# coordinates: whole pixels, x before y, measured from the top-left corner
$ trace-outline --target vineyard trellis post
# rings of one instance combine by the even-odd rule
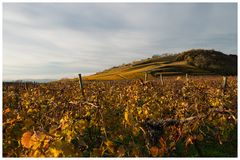
[[[25,82],[24,85],[25,90],[27,90],[27,82]]]
[[[227,85],[227,76],[223,76],[223,84],[222,85],[223,93],[225,93]]]
[[[186,72],[186,81],[188,81],[188,74]]]
[[[83,84],[81,74],[79,74],[79,81],[80,89],[82,96],[84,96],[84,92],[83,89],[84,91]]]
[[[163,76],[160,72],[160,80],[162,86],[163,84]]]
[[[145,83],[147,81],[148,77],[148,73],[146,71],[145,73]]]

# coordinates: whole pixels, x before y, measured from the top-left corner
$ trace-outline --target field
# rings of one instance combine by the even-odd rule
[[[187,80],[184,76],[170,76],[164,78],[164,85],[157,79],[153,79],[146,82],[139,80],[97,81],[84,81],[84,95],[80,93],[79,83],[77,79],[59,81],[43,84],[23,83],[3,84],[3,156],[6,157],[153,157],[237,157],[237,76],[228,77],[226,89],[222,88],[222,76],[189,76]]]
[[[187,61],[178,61],[174,60],[175,56],[170,56],[170,58],[167,57],[144,60],[130,64],[128,64],[121,66],[115,67],[96,74],[84,77],[85,80],[115,80],[134,79],[138,79],[145,76],[143,75],[146,73],[152,73],[148,76],[156,77],[157,74],[161,73],[165,75],[182,75],[188,73],[196,74],[197,75],[201,75],[212,74],[211,72],[204,70],[194,66],[188,64]]]

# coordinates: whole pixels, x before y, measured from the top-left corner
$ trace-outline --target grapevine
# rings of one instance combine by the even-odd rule
[[[237,156],[237,81],[236,77],[228,77],[228,83],[225,92],[221,89],[222,79],[220,76],[202,76],[190,77],[187,82],[184,77],[164,77],[164,85],[162,85],[159,79],[155,79],[145,82],[138,80],[104,81],[84,81],[84,97],[80,91],[78,79],[57,81],[44,84],[30,84],[26,85],[18,84],[3,85],[3,156],[6,157],[150,157],[215,156]]]

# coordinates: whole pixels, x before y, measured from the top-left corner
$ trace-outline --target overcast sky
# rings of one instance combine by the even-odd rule
[[[237,4],[231,3],[214,3],[201,4],[197,3],[144,3],[140,4],[108,3],[97,4],[91,3],[88,4],[80,3],[5,3],[3,5],[3,80],[10,80],[32,78],[38,79],[45,78],[59,79],[60,78],[77,76],[78,73],[89,74],[104,70],[110,67],[149,57],[156,54],[169,53],[178,53],[182,51],[195,48],[214,49],[229,54],[237,54]]]

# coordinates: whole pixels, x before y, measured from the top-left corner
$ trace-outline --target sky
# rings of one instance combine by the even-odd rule
[[[3,3],[3,80],[32,79],[58,79],[70,77],[77,77],[78,73],[87,75],[107,69],[111,67],[165,53],[179,53],[183,51],[196,48],[213,49],[228,54],[237,54],[237,3]]]

